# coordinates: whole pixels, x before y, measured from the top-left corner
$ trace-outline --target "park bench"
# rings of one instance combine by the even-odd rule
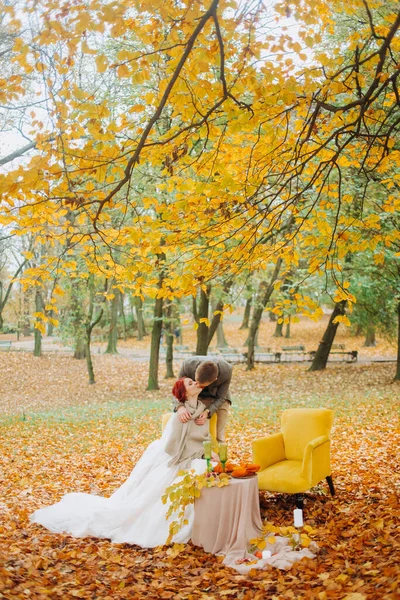
[[[240,363],[245,362],[245,357],[239,349],[235,348],[231,348],[225,347],[227,348],[216,348],[211,351],[211,355],[216,356],[221,356],[225,360],[230,363]]]
[[[291,360],[294,358],[302,360],[308,360],[309,353],[307,353],[303,345],[294,345],[292,346],[283,346],[282,349],[283,358]]]
[[[0,341],[0,350],[10,350],[12,342],[13,341],[8,340]]]
[[[272,351],[270,348],[256,348],[254,354],[254,363],[263,363],[280,362],[281,353]],[[248,353],[244,351],[243,356],[246,361],[247,359]]]
[[[352,350],[353,351],[339,350],[341,351],[331,349],[329,356],[329,358],[332,357],[334,362],[336,356],[338,356],[338,359],[345,362],[357,362],[358,358],[358,351]],[[310,360],[312,360],[315,358],[316,351],[309,351]],[[337,348],[339,346],[344,348],[344,344],[336,345]],[[332,349],[335,346],[335,345],[332,345]]]

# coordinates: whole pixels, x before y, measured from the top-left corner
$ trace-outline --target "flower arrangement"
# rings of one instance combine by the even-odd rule
[[[165,517],[168,519],[176,513],[178,518],[171,522],[169,528],[169,535],[166,543],[170,545],[173,537],[189,522],[185,518],[185,512],[187,506],[194,503],[195,499],[200,497],[201,491],[204,487],[223,487],[229,484],[230,477],[227,473],[215,471],[198,474],[193,470],[187,471],[179,471],[177,475],[179,479],[166,489],[162,499],[163,504],[169,503],[169,507]]]
[[[293,550],[299,550],[302,548],[307,548],[311,546],[311,550],[315,549],[315,542],[312,541],[309,536],[314,534],[317,532],[310,526],[304,526],[305,533],[301,532],[296,528],[292,526],[282,526],[278,527],[267,521],[263,526],[262,532],[260,536],[250,540],[249,552],[259,558],[261,558],[262,552],[266,547],[268,543],[273,544],[277,541],[275,536],[277,535],[287,539]]]

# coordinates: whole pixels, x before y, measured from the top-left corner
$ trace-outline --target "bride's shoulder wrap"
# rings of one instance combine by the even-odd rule
[[[207,419],[204,425],[198,425],[194,422],[197,417],[199,417],[206,408],[203,403],[199,401],[195,409],[186,402],[183,405],[189,410],[191,417],[187,423],[181,423],[178,417],[178,412],[171,417],[173,421],[165,447],[165,452],[171,456],[168,466],[179,465],[183,468],[188,467],[192,459],[203,457],[203,442],[211,439],[209,431],[209,419]]]

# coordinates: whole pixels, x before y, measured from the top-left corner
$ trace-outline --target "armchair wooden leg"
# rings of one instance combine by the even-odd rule
[[[305,508],[304,507],[303,495],[301,494],[295,494],[295,502],[296,508],[301,509]]]
[[[326,480],[328,484],[331,495],[333,496],[335,495],[335,491],[332,479],[332,477],[327,475]]]

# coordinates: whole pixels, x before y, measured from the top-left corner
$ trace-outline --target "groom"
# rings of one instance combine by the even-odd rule
[[[184,360],[179,373],[179,378],[188,377],[196,381],[203,388],[199,395],[199,399],[205,404],[206,410],[195,420],[196,424],[201,425],[216,412],[217,414],[217,442],[225,442],[225,426],[228,419],[231,402],[231,398],[229,388],[232,376],[232,366],[222,358],[218,357],[198,356],[194,356]],[[190,419],[190,415],[184,406],[176,404],[179,419],[183,424]]]

